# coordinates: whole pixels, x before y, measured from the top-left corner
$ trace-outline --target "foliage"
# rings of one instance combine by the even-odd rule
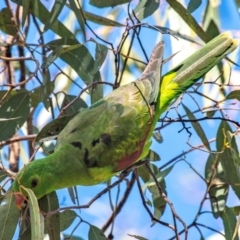
[[[91,1],[68,0],[49,1],[41,0],[5,0],[0,6],[1,55],[0,96],[0,140],[1,152],[0,175],[0,225],[0,239],[43,239],[46,233],[52,239],[60,239],[61,234],[66,239],[112,239],[120,239],[118,228],[125,229],[123,239],[159,239],[159,232],[162,239],[193,239],[198,238],[205,239],[211,234],[225,235],[225,239],[238,239],[240,186],[239,166],[240,166],[238,133],[239,129],[239,104],[240,96],[237,67],[231,64],[236,61],[237,51],[215,67],[182,96],[162,115],[153,137],[153,144],[146,159],[148,163],[112,179],[109,183],[96,187],[88,197],[88,203],[82,205],[82,196],[87,188],[71,187],[65,195],[54,192],[37,201],[33,193],[28,189],[28,205],[21,213],[20,217],[11,190],[7,190],[11,184],[10,180],[24,163],[53,150],[55,143],[54,139],[75,113],[99,100],[113,89],[136,79],[144,68],[153,45],[160,39],[164,39],[166,47],[165,58],[176,53],[180,45],[181,53],[172,57],[171,62],[185,60],[187,50],[196,51],[199,44],[204,44],[220,34],[223,29],[219,12],[223,5],[214,5],[213,1],[189,0],[187,6],[184,1],[168,0],[164,1],[144,0],[137,1],[115,0]],[[108,215],[100,223],[87,215],[92,209],[102,212],[93,205],[102,200],[109,208]],[[138,228],[136,232],[132,232],[130,227],[117,219],[129,219],[133,222],[142,222],[148,227],[143,229]],[[131,205],[131,197],[137,206],[142,206],[138,210],[140,219],[135,218],[134,212],[124,212],[124,207]],[[172,68],[168,61],[163,68],[163,74]],[[185,198],[174,193],[177,188],[181,188]],[[186,187],[175,179],[185,179]],[[193,192],[196,196],[191,195],[187,188],[196,188]],[[195,185],[196,180],[201,183],[201,188]],[[216,226],[220,219],[223,228]],[[236,0],[235,12],[240,4]],[[235,26],[229,26],[228,30],[233,30]],[[205,12],[201,20],[198,16]],[[196,206],[193,212],[191,204]],[[42,128],[51,121],[47,128]],[[20,218],[19,227],[15,231]]]

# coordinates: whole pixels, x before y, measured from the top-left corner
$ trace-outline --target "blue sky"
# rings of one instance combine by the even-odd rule
[[[166,178],[168,196],[169,200],[173,203],[177,213],[185,221],[187,225],[191,223],[198,209],[198,207],[206,188],[205,183],[191,169],[186,162],[182,161],[176,164],[171,172]],[[158,224],[151,227],[151,222],[149,216],[143,208],[139,195],[138,190],[135,186],[127,202],[120,213],[117,217],[114,226],[114,232],[115,239],[125,240],[134,239],[126,234],[140,235],[152,240],[163,239],[167,239],[173,236],[173,232],[167,228]],[[163,67],[163,73],[167,72],[170,68],[174,66],[198,49],[197,45],[182,40],[178,40],[165,36],[145,28],[141,33],[140,37],[149,56],[150,53],[157,42],[163,39],[166,43],[165,58],[169,57],[173,53],[180,51],[174,59]],[[191,147],[186,143],[188,136],[185,131],[178,133],[182,126],[180,123],[173,123],[170,127],[164,128],[161,132],[164,140],[161,145],[153,140],[152,149],[160,154],[162,160],[156,165],[161,166],[184,151],[188,150]],[[101,228],[102,224],[107,220],[111,213],[108,196],[109,195],[105,195],[99,199],[88,209],[83,209],[77,212],[84,220]],[[221,1],[221,5],[219,5],[220,26],[221,32],[231,30],[236,38],[240,36],[239,27],[239,13],[237,12],[233,1]],[[142,21],[151,24],[159,25],[163,24],[166,11],[168,11],[169,17],[167,26],[173,30],[181,32],[194,38],[195,34],[181,21],[176,13],[167,10],[167,6],[165,1],[161,1],[161,8],[155,15]],[[185,160],[204,177],[204,167],[207,159],[208,153],[197,150],[187,155]],[[92,187],[78,187],[78,195],[81,204],[85,204],[99,192],[105,188],[106,184],[102,184]],[[107,36],[109,41],[113,42],[116,47],[119,42],[124,30],[123,28],[108,29],[112,33],[108,35],[95,24],[91,24],[94,30],[103,37]],[[114,70],[112,66],[113,58],[112,54],[108,53],[107,58],[101,69],[102,74],[106,80],[111,81],[114,75]],[[40,129],[51,119],[51,115],[40,105],[34,114],[34,118],[38,117],[41,120],[34,123]],[[215,229],[222,230],[222,222],[213,218],[210,214],[204,214],[199,218],[199,222],[209,224]],[[209,121],[200,122],[210,138],[214,138],[216,131],[216,126],[221,122]],[[66,206],[73,205],[69,197],[66,189],[57,191],[61,205]],[[85,4],[87,11],[104,16],[108,14],[111,9],[98,9],[93,7],[88,4]],[[87,239],[87,224],[81,224],[73,234]],[[63,67],[64,71],[81,84],[82,82],[73,71],[69,70],[61,60],[57,60],[58,65]],[[67,89],[66,79],[61,76],[61,79],[57,79],[55,85],[55,92],[59,91],[63,89]],[[195,11],[192,15],[199,21],[201,21],[206,0],[205,0],[200,8]],[[218,89],[212,88],[204,87],[203,91],[207,94],[220,98]],[[125,77],[134,81],[141,73],[133,67],[131,69],[131,76],[127,72]],[[191,109],[196,109],[196,105],[192,99],[188,96],[184,96],[183,102]],[[161,220],[172,224],[172,216],[168,207]],[[118,21],[122,23],[126,23],[126,8],[123,7],[118,17]],[[190,140],[191,146],[197,146],[201,144],[200,139],[194,133]],[[58,37],[48,30],[44,35],[46,43]],[[69,24],[68,13],[66,9],[61,15],[59,19],[66,24]],[[232,191],[231,196],[228,202],[229,207],[239,204]],[[189,232],[189,239],[199,238],[198,232],[192,228]],[[31,28],[32,33],[32,37],[28,42],[37,42],[39,36]],[[200,228],[205,237],[213,235],[213,232],[205,228]],[[234,68],[232,75],[232,79],[239,79],[239,68]],[[139,58],[143,58],[143,54],[139,50],[139,46],[136,44],[133,51],[137,54]],[[196,101],[202,106],[206,106],[207,102],[201,98],[195,96]],[[207,79],[212,80],[217,76],[215,71],[207,75]],[[228,114],[236,119],[240,116],[234,111],[228,111]],[[77,95],[79,90],[72,86],[69,93]],[[42,1],[49,9],[53,1]],[[207,200],[204,206],[204,210],[210,210],[210,205]],[[70,234],[78,220],[65,232]],[[176,111],[172,110],[169,116],[173,117],[177,117]],[[53,75],[57,73],[57,69],[51,66],[51,72]],[[117,189],[113,189],[112,195],[115,200]],[[239,58],[233,54],[233,59],[239,63]],[[111,88],[105,87],[105,93],[109,92]],[[93,37],[89,31],[87,31],[87,37]],[[120,189],[122,195],[124,187],[124,182]],[[89,103],[88,97],[84,94],[86,102]],[[38,153],[36,157],[42,157],[42,153]],[[0,2],[0,8],[3,8],[3,2]],[[93,48],[89,47],[94,56]],[[137,2],[133,0],[132,7]],[[34,85],[29,84],[29,88],[34,87]],[[183,227],[178,224],[179,230]],[[182,112],[182,106],[178,110]],[[216,143],[212,143],[213,149]],[[237,102],[236,108],[240,106]],[[219,239],[219,234],[215,239]],[[26,130],[22,129],[23,134]],[[22,146],[26,146],[25,142]]]

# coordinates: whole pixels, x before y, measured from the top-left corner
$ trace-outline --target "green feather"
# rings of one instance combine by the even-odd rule
[[[230,52],[234,50],[238,45],[238,41],[233,39],[229,33],[224,33],[214,39],[171,71],[161,78],[160,76],[164,44],[162,42],[156,45],[151,56],[149,63],[140,78],[134,82],[120,87],[90,107],[83,110],[74,117],[69,122],[59,135],[56,147],[54,153],[41,160],[37,160],[25,166],[19,173],[13,183],[13,190],[18,193],[21,189],[20,185],[32,189],[38,198],[57,189],[78,185],[93,185],[107,180],[120,171],[128,167],[148,153],[151,144],[150,140],[156,124],[161,114],[169,107],[173,100],[185,91]],[[22,194],[26,194],[22,189]]]
[[[154,103],[158,96],[160,81],[160,74],[164,45],[162,41],[154,49],[149,62],[141,77],[136,81],[120,87],[90,107],[79,112],[66,126],[59,134],[57,144],[54,153],[41,160],[37,160],[25,166],[18,175],[13,184],[13,191],[19,191],[21,185],[27,188],[31,188],[38,199],[44,195],[57,189],[78,185],[93,185],[107,180],[118,172],[128,167],[138,160],[142,153],[154,116]]]
[[[239,40],[232,38],[231,32],[224,32],[209,42],[203,47],[190,56],[169,72],[162,76],[159,93],[157,99],[154,118],[151,128],[150,133],[153,132],[157,122],[161,115],[173,102],[175,100],[196,82],[212,68],[220,62],[225,56],[233,51],[237,48],[239,44]],[[141,158],[145,157],[148,153],[152,135],[149,135],[146,142]]]

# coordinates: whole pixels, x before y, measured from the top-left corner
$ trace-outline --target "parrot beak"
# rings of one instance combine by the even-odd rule
[[[15,194],[15,202],[19,210],[22,210],[23,209],[25,204],[24,203],[26,199],[23,195],[19,194]]]

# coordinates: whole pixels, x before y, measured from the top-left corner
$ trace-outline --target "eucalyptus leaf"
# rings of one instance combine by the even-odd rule
[[[12,121],[6,120],[7,121],[2,121],[0,125],[0,141],[6,140],[7,139],[13,136],[22,126],[26,120],[27,120],[30,109],[30,100],[29,93],[27,92],[21,92],[15,95],[14,95],[5,102],[3,104],[0,110],[0,119],[9,119]]]
[[[90,0],[90,4],[99,8],[108,7],[114,7],[121,4],[127,3],[130,1],[128,0]]]
[[[190,0],[188,4],[187,9],[190,13],[192,13],[200,7],[202,3],[202,0]]]
[[[1,225],[0,230],[0,240],[12,240],[19,220],[20,212],[18,208],[16,206],[14,195],[9,189],[4,197],[2,196],[0,196],[4,199],[1,199],[0,204],[0,221]]]
[[[33,0],[35,1],[30,1],[29,10],[32,14],[36,17],[45,25],[49,24],[49,19],[51,19],[51,14],[47,9],[41,2],[40,0]],[[49,29],[50,29],[61,37],[64,37],[75,38],[75,35],[60,21],[56,20],[51,24],[49,25]],[[13,0],[11,1],[21,6],[23,6],[25,0]]]
[[[235,231],[235,227],[237,222],[235,215],[232,210],[227,207],[226,207],[221,217],[223,221],[225,236],[226,239],[237,240],[239,239],[238,236],[233,237]]]
[[[219,156],[219,154],[210,153],[205,166],[205,178],[208,183],[210,179],[212,179],[211,184],[209,187],[209,196],[211,204],[213,216],[217,218],[221,215],[225,208],[228,195],[229,191],[229,187],[226,183],[225,185],[226,177],[221,162],[217,163],[217,167],[215,166],[218,160]],[[213,169],[215,169],[214,173]],[[213,180],[212,176],[214,176]]]
[[[44,31],[47,31],[51,26],[56,23],[59,16],[62,11],[62,10],[66,3],[66,0],[57,0],[59,1],[55,1],[55,5],[54,3],[50,13],[50,18],[49,18],[47,23],[45,24]],[[25,0],[23,2],[24,5]]]
[[[39,210],[38,202],[32,190],[30,189],[24,188],[24,191],[27,193],[29,201],[28,202],[29,207],[30,211],[31,230],[31,239],[38,240],[42,240],[44,237],[44,219],[42,215]]]
[[[59,206],[57,195],[55,191],[51,193],[46,195],[39,200],[39,207],[43,212],[47,213],[50,212],[55,211],[57,212],[56,213],[45,217],[44,224],[44,233],[49,235],[50,239],[59,240],[60,240],[60,213],[57,211],[56,210],[60,207]]]
[[[141,0],[133,11],[134,11],[134,13],[139,20],[142,20],[146,18],[151,15],[159,8],[160,0]]]
[[[211,149],[210,150],[210,145],[206,135],[203,129],[198,121],[188,107],[183,104],[183,107],[186,112],[187,115],[190,120],[192,120],[191,124],[199,137],[202,141],[205,147],[210,151]]]
[[[1,30],[6,33],[13,36],[16,36],[18,32],[18,29],[14,22],[12,18],[12,13],[10,9],[8,8],[2,8],[0,12],[0,30]]]
[[[63,231],[70,227],[74,220],[76,219],[77,215],[75,211],[71,210],[65,210],[62,212],[60,212],[60,230]]]
[[[95,240],[107,240],[107,239],[104,234],[100,229],[93,225],[90,225],[90,227],[88,235],[88,239]]]

